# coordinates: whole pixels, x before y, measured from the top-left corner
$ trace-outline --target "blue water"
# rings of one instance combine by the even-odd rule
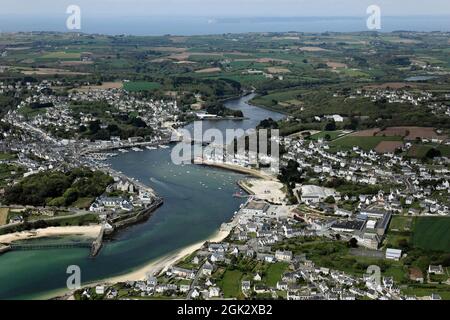
[[[226,107],[233,110],[241,110],[246,118],[245,120],[229,120],[207,121],[203,121],[201,127],[202,131],[198,130],[194,131],[194,123],[184,127],[190,131],[193,139],[197,141],[202,140],[202,136],[205,131],[209,129],[217,129],[226,134],[227,129],[237,130],[242,129],[243,131],[256,128],[260,123],[263,120],[271,118],[277,121],[283,119],[285,115],[249,104],[249,101],[255,97],[255,94],[249,94],[249,95],[236,99],[232,99],[225,103]],[[233,141],[233,137],[228,137],[227,144],[231,143]],[[237,133],[235,137],[241,137]],[[226,135],[224,134],[224,140],[226,139]]]
[[[286,32],[290,31],[305,32],[324,32],[328,31],[341,32],[350,32],[367,31],[366,22],[368,16],[352,17],[316,17],[266,18],[251,17],[247,18],[197,17],[170,17],[134,16],[114,17],[98,15],[94,16],[83,14],[81,32],[88,33],[96,33],[114,35],[120,34],[141,35],[163,35],[167,34],[178,35],[197,35],[254,32]],[[0,31],[5,32],[30,31],[53,31],[66,32],[66,20],[69,15],[63,14],[56,16],[4,15],[0,15]],[[382,27],[381,32],[389,32],[398,30],[419,31],[450,31],[450,15],[443,15],[439,16],[413,16],[405,17],[383,16],[381,21]]]
[[[78,265],[81,269],[82,283],[107,278],[133,270],[153,260],[205,239],[217,231],[222,223],[229,221],[243,200],[232,196],[239,188],[236,183],[245,176],[239,174],[203,166],[191,165],[179,166],[171,162],[171,149],[160,149],[156,150],[121,154],[109,160],[113,168],[150,186],[165,200],[164,205],[158,209],[148,221],[128,228],[117,233],[112,242],[107,242],[95,259],[89,258],[89,249],[76,249],[25,251],[13,251],[0,256],[0,299],[32,299],[41,297],[65,287],[67,277],[66,270],[69,265]],[[217,127],[221,130],[235,127],[246,129],[254,127],[262,120],[271,117],[279,120],[283,115],[246,104],[250,96],[227,102],[229,108],[242,110],[248,121],[204,121],[205,128]]]

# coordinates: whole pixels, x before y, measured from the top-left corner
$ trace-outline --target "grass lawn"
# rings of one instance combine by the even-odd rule
[[[441,151],[442,155],[442,156],[449,157],[450,157],[450,146],[446,145],[442,145],[438,147],[438,150]]]
[[[338,138],[342,133],[342,131],[322,131],[322,132],[312,135],[308,138],[311,140],[317,140],[323,138],[328,135],[330,136],[330,140],[334,140]]]
[[[382,276],[390,276],[394,278],[394,281],[399,282],[406,279],[407,277],[407,270],[401,265],[392,265],[386,269],[382,274]]]
[[[370,150],[374,150],[379,143],[383,141],[401,141],[402,139],[401,137],[389,136],[391,137],[375,136],[364,137],[356,136],[346,136],[335,140],[330,143],[330,147],[335,148],[346,149],[350,149],[357,146],[364,150],[368,151]]]
[[[58,219],[53,220],[48,222],[53,226],[80,226],[92,224],[95,224],[99,222],[99,218],[98,215],[94,214],[86,214],[84,215],[68,215],[62,216]],[[43,217],[34,217],[28,221],[33,222],[40,220]]]
[[[432,147],[431,146],[421,145],[416,145],[418,144],[414,145],[408,150],[407,157],[418,158],[425,158],[426,154]]]
[[[420,248],[427,250],[450,252],[450,217],[419,217],[415,219],[413,234],[413,246]]]
[[[71,52],[59,51],[57,52],[52,52],[42,55],[44,56],[39,57],[39,59],[48,60],[55,60],[53,59],[60,60],[75,60],[80,59],[81,54],[78,52]]]
[[[81,209],[85,209],[89,208],[92,203],[95,199],[92,197],[86,197],[84,198],[80,198],[75,202],[71,205],[74,207]]]
[[[427,153],[430,149],[435,148],[441,152],[442,156],[446,157],[450,156],[450,146],[442,145],[432,145],[426,144],[428,145],[418,144],[414,144],[408,151],[407,156],[414,158],[418,158],[420,159],[425,158],[425,157]]]
[[[384,247],[392,247],[396,248],[399,247],[400,243],[405,241],[409,243],[411,239],[411,233],[413,226],[413,217],[403,216],[394,215],[390,223],[389,229],[386,240],[384,243]]]
[[[267,285],[271,287],[275,287],[278,281],[281,281],[282,275],[287,269],[289,265],[290,264],[282,262],[278,262],[276,263],[270,264],[266,271],[266,273],[264,279],[263,279]]]
[[[22,107],[19,109],[19,113],[25,116],[30,117],[34,117],[40,114],[45,114],[47,110],[47,108],[40,108],[34,109],[29,106],[24,106],[26,107]]]
[[[137,81],[139,82],[125,82],[123,88],[124,86],[124,90],[130,91],[133,92],[144,91],[158,89],[160,86],[160,84],[155,82]]]
[[[15,154],[5,153],[0,153],[0,161],[3,160],[8,160],[15,159],[16,157],[16,155]]]
[[[392,231],[410,231],[412,227],[413,217],[404,216],[394,215],[390,223],[390,227],[389,230]]]
[[[236,297],[240,295],[241,281],[243,274],[243,273],[238,270],[227,270],[224,274],[222,279],[220,283],[220,286],[224,294],[224,297],[227,298]]]
[[[418,297],[432,296],[430,294],[435,293],[440,295],[442,299],[446,300],[450,300],[450,287],[449,285],[441,284],[443,285],[435,284],[437,285],[431,284],[419,284],[415,285],[409,285],[407,289],[403,289],[402,292],[405,294],[410,295],[414,295]]]

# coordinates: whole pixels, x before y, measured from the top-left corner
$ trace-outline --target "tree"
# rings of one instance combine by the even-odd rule
[[[337,129],[336,124],[334,120],[330,121],[325,125],[324,131],[335,131]]]
[[[336,202],[334,197],[332,196],[330,196],[325,199],[325,203],[331,204],[335,204]]]
[[[404,251],[408,250],[409,248],[409,244],[407,239],[401,238],[403,239],[398,240],[398,244],[399,248],[403,250]]]
[[[431,159],[435,158],[436,157],[441,157],[442,155],[441,151],[437,149],[433,148],[429,150],[426,154],[426,158]]]
[[[356,238],[352,238],[350,239],[348,244],[350,248],[357,248],[358,246],[358,242]]]
[[[97,121],[91,121],[89,124],[89,129],[92,134],[96,134],[100,129],[100,123]]]
[[[278,123],[274,120],[271,118],[263,120],[262,120],[258,126],[256,127],[259,129],[278,129],[279,127]]]

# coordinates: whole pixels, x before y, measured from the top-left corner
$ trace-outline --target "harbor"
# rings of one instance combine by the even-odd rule
[[[101,249],[95,258],[90,258],[91,248],[57,248],[28,251],[8,251],[0,257],[0,297],[12,297],[10,292],[14,292],[14,297],[28,299],[42,297],[48,297],[51,292],[65,287],[67,276],[65,272],[68,265],[77,264],[83,271],[82,283],[90,283],[104,279],[112,279],[126,275],[168,255],[198,243],[202,243],[220,230],[223,223],[231,220],[234,213],[247,198],[233,197],[234,194],[242,191],[236,183],[244,178],[246,174],[209,166],[187,165],[175,165],[170,161],[171,145],[167,148],[160,148],[161,142],[151,146],[158,149],[148,149],[144,146],[136,146],[144,152],[134,152],[126,147],[127,152],[121,152],[119,147],[113,151],[104,151],[118,154],[102,162],[105,166],[100,169],[121,177],[127,177],[134,183],[152,189],[158,197],[164,199],[164,204],[152,212],[148,218],[119,229],[106,241],[102,242]],[[251,128],[267,117],[274,117],[274,113],[245,104],[248,98],[226,102],[235,109],[244,108],[247,116],[253,120],[233,121],[226,120],[209,122],[203,121],[203,129],[216,126],[224,130],[232,124],[244,129]],[[27,286],[29,270],[33,270],[34,286]],[[21,272],[16,272],[14,266],[21,260]],[[51,242],[65,243],[64,238]]]

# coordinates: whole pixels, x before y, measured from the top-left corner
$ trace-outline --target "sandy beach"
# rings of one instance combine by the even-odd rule
[[[137,270],[120,276],[114,277],[102,281],[100,282],[107,283],[115,283],[129,281],[136,281],[145,279],[147,274],[158,274],[166,270],[171,266],[198,250],[202,247],[205,242],[220,242],[226,238],[229,234],[229,232],[220,230],[207,239],[184,248],[174,252],[168,255],[153,261]]]
[[[55,227],[51,227],[30,231],[26,231],[0,235],[0,243],[9,244],[15,241],[22,240],[42,238],[59,236],[63,236],[78,235],[90,238],[96,238],[99,233],[101,229],[101,225],[94,225],[90,226],[75,226]]]
[[[171,266],[198,250],[203,246],[205,242],[221,242],[229,235],[229,231],[219,230],[210,237],[204,240],[176,251],[165,256],[152,261],[136,270],[122,275],[83,284],[83,287],[92,287],[98,285],[108,285],[123,282],[144,280],[148,274],[156,275],[166,270]],[[45,299],[56,298],[66,300],[74,300],[73,292],[67,292],[67,290],[62,289],[56,290],[51,293],[44,294],[40,299]]]

